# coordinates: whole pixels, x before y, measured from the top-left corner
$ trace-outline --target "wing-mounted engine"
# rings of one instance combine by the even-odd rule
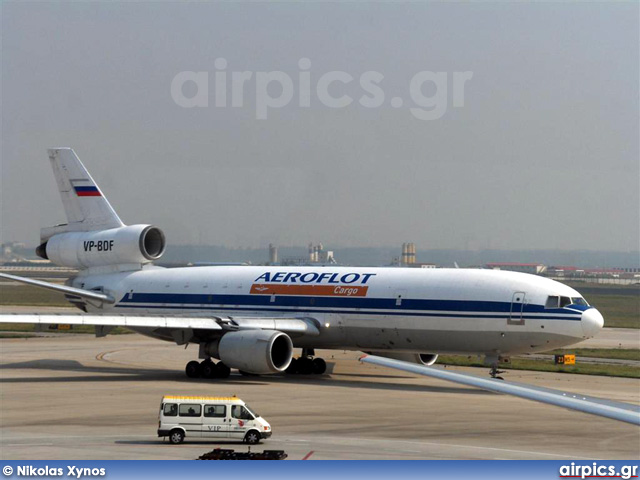
[[[293,343],[287,334],[273,330],[240,330],[224,334],[218,341],[210,343],[205,346],[205,352],[209,355],[219,359],[228,367],[256,374],[270,374],[284,372],[291,362],[293,354]]]
[[[438,356],[437,354],[419,353],[388,352],[387,352],[366,352],[380,357],[389,358],[406,362],[429,366],[434,364],[437,360]]]
[[[47,259],[60,266],[83,269],[92,267],[129,264],[144,264],[149,263],[160,258],[165,250],[165,237],[163,232],[157,227],[150,225],[131,225],[111,229],[85,232],[71,232],[55,234],[37,248],[35,253],[42,258]]]

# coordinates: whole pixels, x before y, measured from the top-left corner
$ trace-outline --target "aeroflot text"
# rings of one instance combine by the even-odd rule
[[[17,466],[16,469],[17,476],[33,477],[48,476],[65,476],[65,472],[63,468],[59,467],[51,467],[47,466],[43,467],[37,467],[25,465],[21,466]],[[72,477],[78,479],[85,477],[101,477],[106,475],[106,468],[79,468],[75,466],[66,466],[66,477]]]
[[[367,273],[363,274],[355,273],[348,273],[344,274],[327,272],[323,273],[311,272],[304,273],[296,272],[280,272],[274,273],[270,272],[266,272],[255,280],[257,282],[262,281],[272,283],[296,283],[335,284],[351,284],[358,283],[362,285],[366,284],[369,279],[377,274],[374,273]]]

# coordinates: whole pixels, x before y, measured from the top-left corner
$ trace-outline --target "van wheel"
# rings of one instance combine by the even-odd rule
[[[179,444],[183,442],[185,436],[184,434],[181,430],[175,429],[170,432],[170,436],[169,437],[170,443],[175,444]]]
[[[260,441],[260,435],[257,431],[253,430],[250,430],[246,435],[244,439],[244,442],[251,445],[258,444]]]

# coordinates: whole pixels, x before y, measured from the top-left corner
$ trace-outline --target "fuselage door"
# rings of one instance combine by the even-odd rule
[[[510,325],[524,325],[525,323],[523,316],[523,310],[525,302],[525,292],[515,292],[512,297],[511,307],[510,311],[510,315],[507,323]]]

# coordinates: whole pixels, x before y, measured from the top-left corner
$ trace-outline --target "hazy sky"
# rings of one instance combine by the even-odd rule
[[[169,243],[203,243],[244,246],[303,244],[313,241],[345,246],[397,245],[411,240],[420,248],[465,248],[638,250],[640,238],[639,81],[639,3],[328,3],[70,3],[48,4],[2,2],[2,124],[1,241],[38,242],[40,227],[66,221],[45,152],[47,147],[72,145],[126,223],[154,223],[165,230]],[[232,71],[283,72],[293,80],[295,94],[285,107],[268,109],[268,119],[258,119],[257,72],[247,83],[242,107],[215,105],[216,63],[224,57],[229,89]],[[182,71],[208,72],[209,107],[182,108],[171,95],[172,80]],[[444,72],[447,88],[425,81],[420,98],[440,98],[441,118],[423,121],[412,114],[411,80],[420,72]],[[355,79],[346,85],[336,81],[327,89],[334,98],[349,94],[354,103],[340,109],[326,106],[314,89],[320,78],[332,70],[345,72]],[[369,70],[383,74],[384,105],[371,109],[358,103],[365,93],[358,80]],[[300,106],[300,60],[310,60],[311,107]],[[474,72],[464,86],[464,105],[454,107],[453,72]],[[285,90],[273,82],[267,91],[274,99]],[[185,98],[197,93],[194,82],[183,87]],[[394,97],[403,98],[403,107],[390,106]]]

